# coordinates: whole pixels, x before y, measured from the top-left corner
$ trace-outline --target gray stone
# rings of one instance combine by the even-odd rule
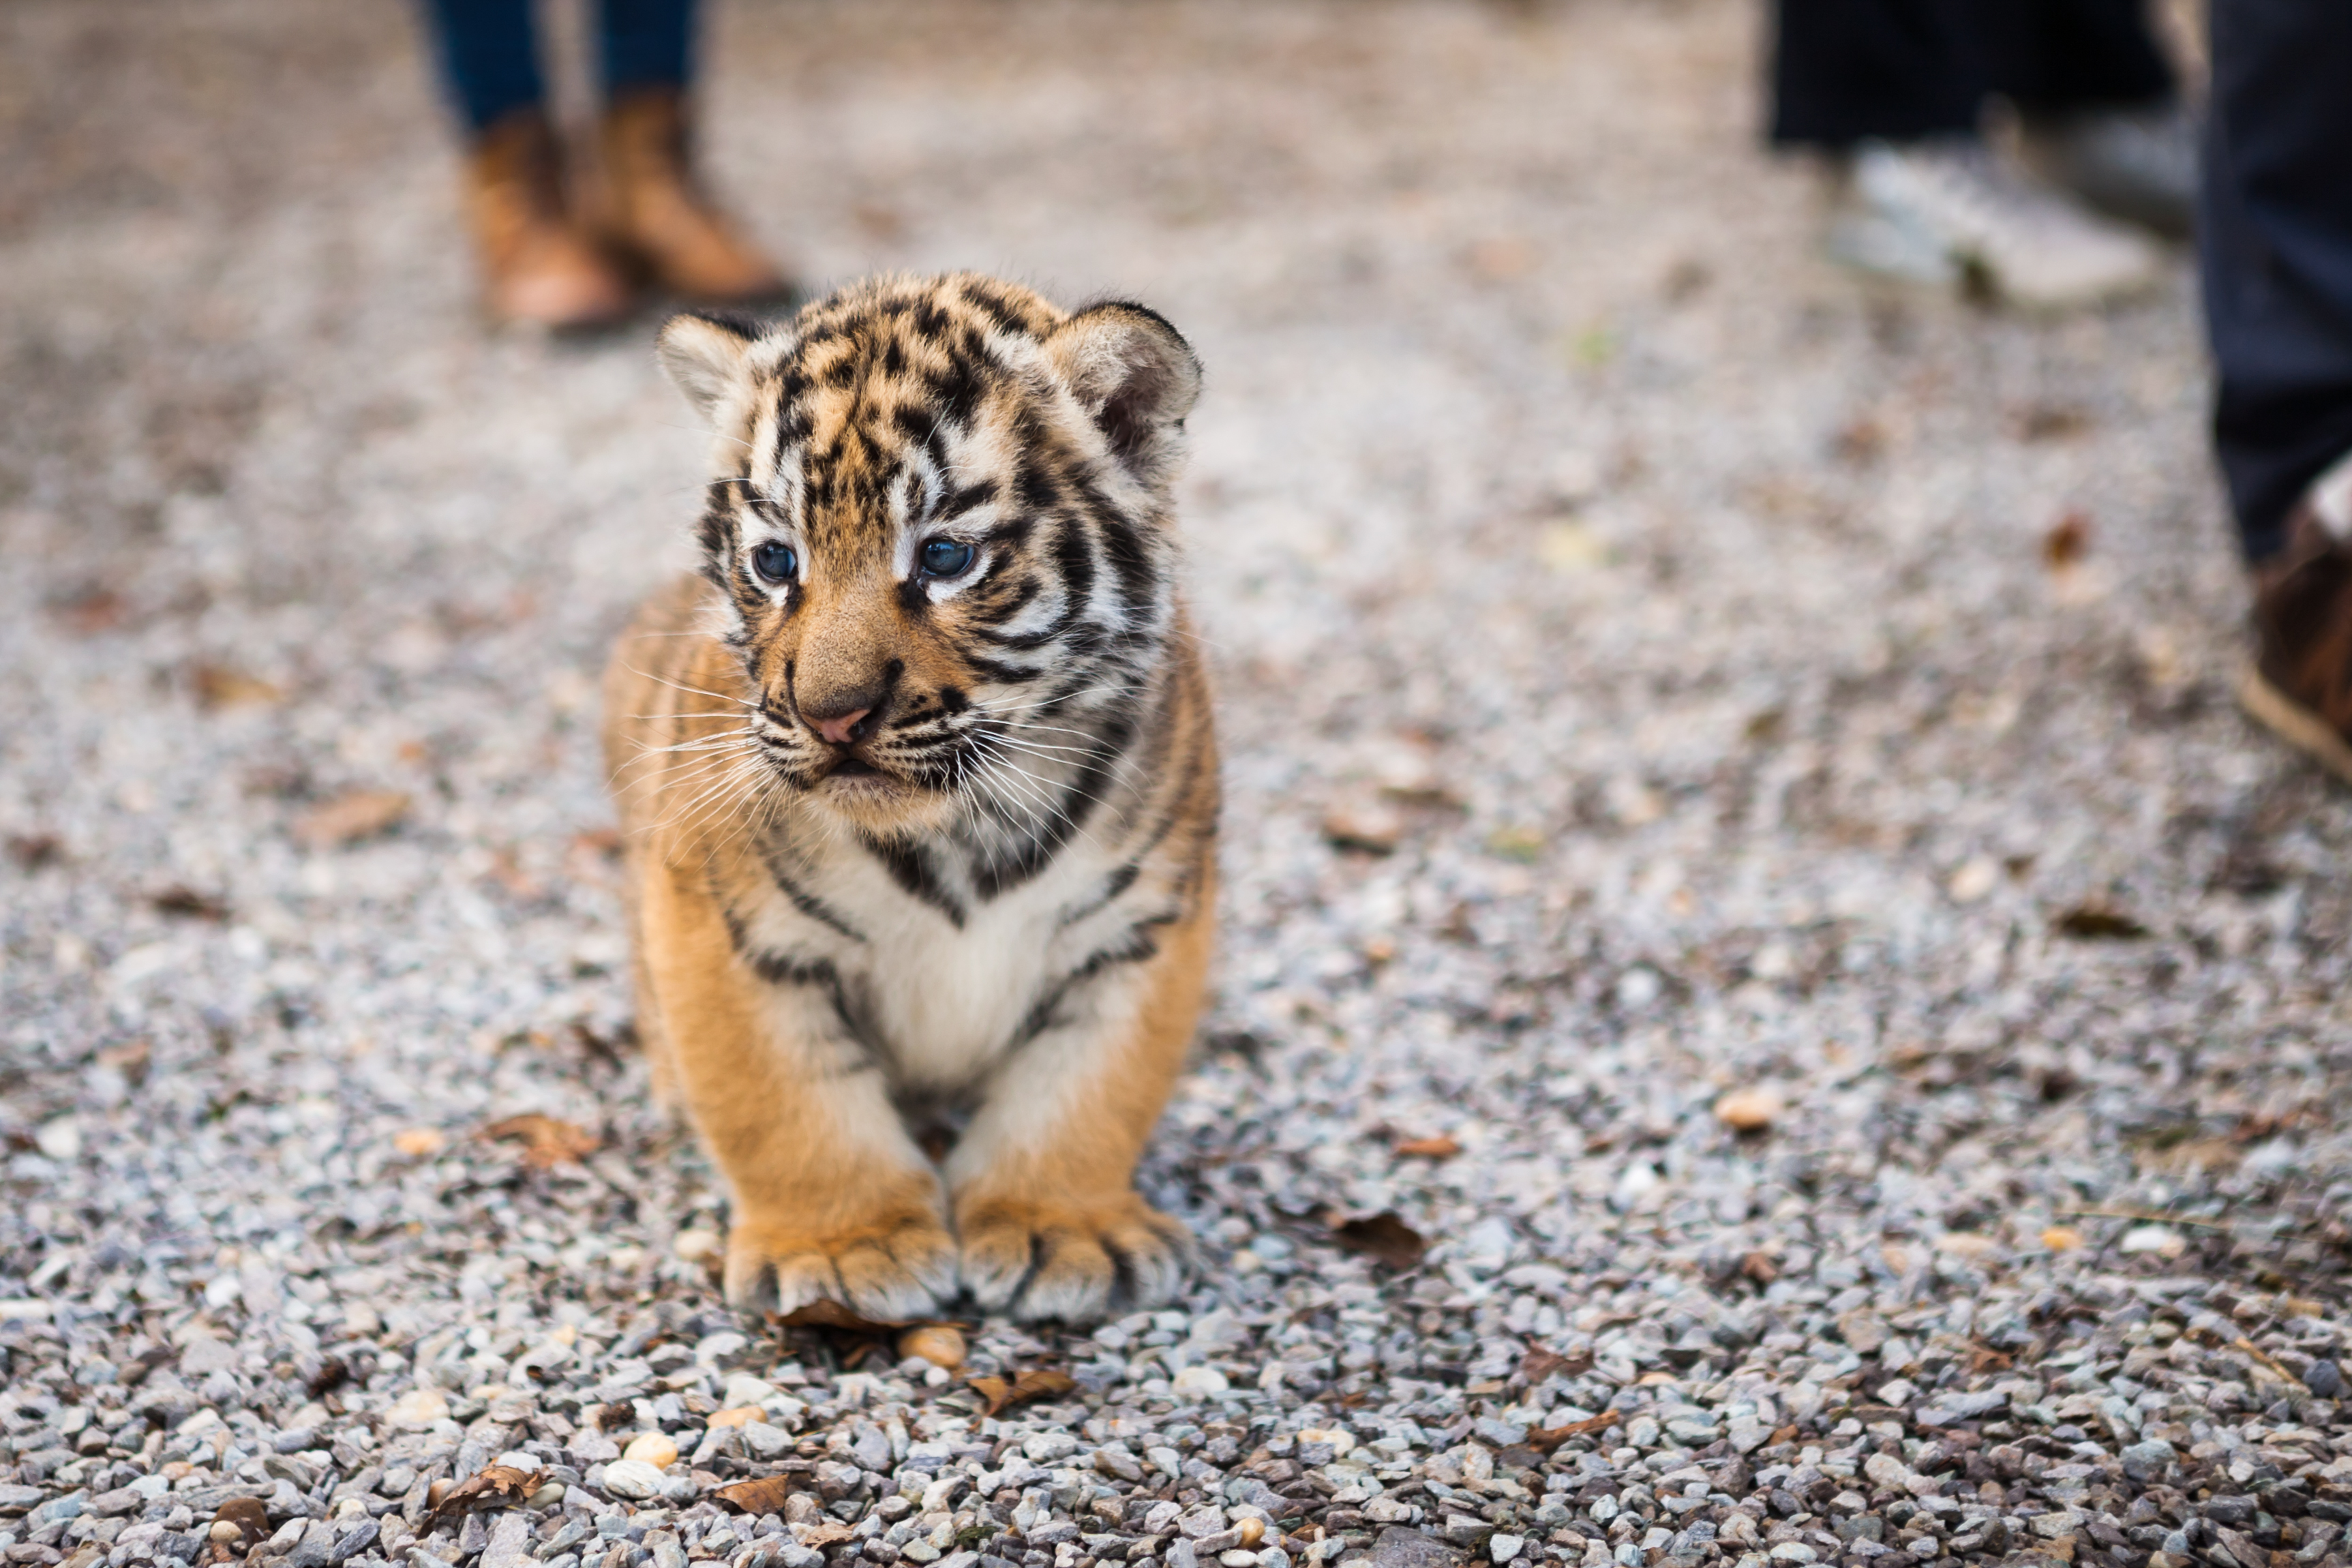
[[[1391,1526],[1381,1531],[1374,1542],[1371,1561],[1376,1568],[1459,1568],[1465,1560],[1462,1552],[1447,1543],[1418,1531]]]

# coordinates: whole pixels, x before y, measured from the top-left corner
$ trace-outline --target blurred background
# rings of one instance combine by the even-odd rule
[[[885,268],[998,271],[1068,303],[1116,293],[1168,313],[1209,368],[1181,507],[1227,749],[1226,933],[1214,1015],[1144,1177],[1202,1230],[1216,1269],[1202,1301],[1273,1313],[1282,1292],[1382,1278],[1296,1216],[1391,1211],[1429,1238],[1421,1326],[1327,1382],[1476,1357],[1473,1286],[1535,1258],[1581,1273],[1514,1331],[1578,1332],[1580,1302],[1680,1322],[1644,1276],[1684,1276],[1822,1329],[1851,1293],[1994,1321],[2045,1299],[2115,1309],[2140,1279],[2340,1301],[2343,1228],[2352,800],[2233,708],[2246,587],[2208,454],[2208,380],[2189,257],[2167,245],[2130,299],[2055,313],[1861,276],[1822,255],[1836,194],[1807,160],[1765,151],[1767,16],[1748,0],[718,0],[705,16],[704,165],[745,233],[813,286]],[[13,0],[0,15],[0,1130],[10,1142],[5,1268],[90,1335],[159,1333],[194,1310],[258,1334],[290,1290],[331,1326],[349,1269],[381,1298],[474,1268],[539,1301],[706,1300],[667,1237],[721,1212],[706,1168],[640,1104],[592,681],[629,605],[687,560],[705,440],[651,362],[655,306],[584,338],[486,326],[460,203],[460,153],[415,15],[317,0]],[[477,1126],[522,1110],[564,1118],[605,1141],[609,1181],[528,1188]],[[2163,21],[2195,84],[2194,18]]]

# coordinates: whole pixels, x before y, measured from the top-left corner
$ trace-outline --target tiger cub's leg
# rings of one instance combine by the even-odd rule
[[[645,975],[684,1103],[730,1183],[735,1203],[725,1270],[725,1294],[739,1309],[790,1311],[817,1299],[843,1302],[872,1319],[901,1319],[932,1312],[955,1289],[955,1243],[944,1225],[939,1179],[899,1121],[881,1074],[832,1028],[829,1003],[814,989],[772,986],[756,976],[733,950],[720,906],[698,876],[652,861],[639,888]]]
[[[1181,1066],[1197,1019],[1211,947],[1214,889],[1207,887],[1184,923],[1164,930],[1157,955],[1123,974],[1112,970],[1098,979],[1072,1024],[1050,1027],[1023,1047],[992,1081],[981,1109],[950,1155],[946,1168],[961,1247],[961,1279],[982,1306],[1025,1319],[1059,1318],[1078,1321],[1163,1303],[1175,1295],[1192,1242],[1180,1223],[1152,1209],[1131,1187],[1133,1168]]]

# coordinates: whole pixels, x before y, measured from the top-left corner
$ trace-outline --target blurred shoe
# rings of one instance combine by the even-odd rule
[[[1974,284],[2013,304],[2038,309],[2065,309],[2121,298],[2153,285],[2163,277],[2163,258],[2154,244],[2005,169],[1981,142],[1958,139],[1901,144],[1864,142],[1853,156],[1844,208],[1832,222],[1828,245],[1832,258],[1864,270],[1921,281]]]
[[[560,330],[607,325],[626,314],[632,301],[626,281],[567,212],[557,145],[550,122],[538,111],[520,110],[499,121],[478,137],[469,156],[467,205],[480,259],[487,308],[496,318]]]
[[[689,129],[682,94],[656,89],[628,93],[609,107],[602,131],[606,233],[665,288],[692,300],[713,304],[753,304],[775,300],[786,293],[786,281],[774,263],[749,241],[702,190],[690,166]]]
[[[2311,754],[2345,781],[2352,784],[2352,454],[2348,454],[2309,490],[2289,521],[2287,543],[2278,556],[2254,569],[2254,620],[2258,641],[2257,659],[2243,679],[2240,694],[2247,711],[2283,738]]]
[[[2032,117],[2025,121],[2020,145],[2025,160],[2037,174],[2101,212],[2174,238],[2188,237],[2193,227],[2198,183],[2197,124],[2186,107],[2176,103],[2135,110],[2107,110],[2055,117]]]

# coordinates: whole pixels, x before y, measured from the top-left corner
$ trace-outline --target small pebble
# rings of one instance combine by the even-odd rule
[[[642,1433],[632,1439],[623,1450],[623,1460],[643,1463],[659,1472],[677,1461],[678,1451],[677,1444],[665,1434],[657,1431]]]
[[[937,1367],[953,1370],[962,1365],[968,1352],[965,1340],[961,1332],[951,1325],[924,1325],[908,1331],[899,1338],[898,1349],[901,1357],[917,1356]]]
[[[1766,1088],[1746,1088],[1727,1091],[1715,1101],[1714,1115],[1726,1125],[1738,1132],[1758,1132],[1769,1128],[1783,1112],[1783,1102],[1778,1092]]]

